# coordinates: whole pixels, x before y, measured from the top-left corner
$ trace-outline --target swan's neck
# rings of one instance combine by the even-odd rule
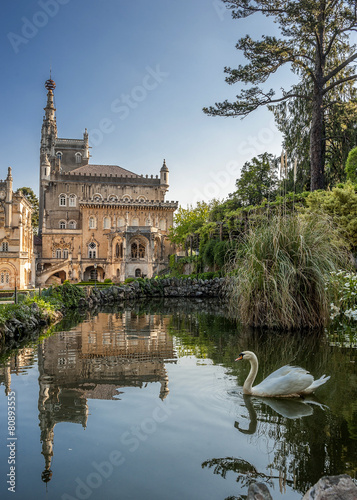
[[[243,386],[243,393],[246,394],[252,394],[252,387],[258,371],[258,360],[255,355],[253,358],[249,360],[250,362],[250,371],[247,378],[246,379]]]

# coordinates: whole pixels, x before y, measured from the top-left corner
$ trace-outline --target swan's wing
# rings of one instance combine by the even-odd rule
[[[294,372],[298,371],[302,371],[305,373],[309,373],[301,367],[297,367],[289,365],[286,365],[276,370],[269,375],[264,379],[264,381],[269,380],[287,375],[288,374],[293,371]]]
[[[268,396],[285,396],[302,393],[307,388],[314,382],[313,376],[303,369],[299,367],[292,367],[287,365],[274,372],[265,379],[258,385],[254,387],[252,391],[253,395]]]

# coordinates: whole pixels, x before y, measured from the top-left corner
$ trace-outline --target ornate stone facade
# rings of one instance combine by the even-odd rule
[[[12,290],[16,287],[22,289],[26,289],[34,286],[34,275],[31,271],[34,266],[33,243],[33,233],[31,220],[32,206],[24,195],[20,191],[13,193],[12,188],[13,180],[10,166],[7,177],[4,181],[0,179],[0,290]]]
[[[165,201],[165,195],[169,187],[169,171],[164,160],[160,175],[143,176],[114,165],[89,165],[90,154],[87,129],[81,139],[58,139],[53,94],[55,83],[50,79],[45,84],[48,91],[41,137],[40,163],[39,220],[39,237],[37,272],[37,283],[42,284],[67,280],[74,282],[109,278],[120,282],[128,277],[143,276],[151,277],[167,267],[169,255],[174,252],[167,237],[169,228],[173,222],[173,215],[178,203]]]

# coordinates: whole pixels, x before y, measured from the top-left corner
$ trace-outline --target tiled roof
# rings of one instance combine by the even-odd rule
[[[88,175],[89,173],[93,175],[108,175],[112,174],[114,176],[130,176],[139,177],[138,175],[121,167],[114,165],[94,165],[89,164],[82,166],[71,171],[72,174]]]

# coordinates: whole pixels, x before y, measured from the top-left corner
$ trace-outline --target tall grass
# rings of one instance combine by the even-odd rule
[[[227,292],[231,316],[245,324],[257,327],[264,326],[283,329],[323,327],[329,321],[330,292],[325,283],[330,272],[349,266],[349,256],[345,246],[332,224],[331,219],[320,215],[306,216],[292,215],[283,217],[279,216],[263,220],[250,230],[233,256],[227,270],[231,276],[227,280]]]

